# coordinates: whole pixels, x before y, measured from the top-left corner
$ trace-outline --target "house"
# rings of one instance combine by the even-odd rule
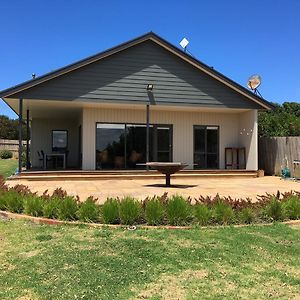
[[[154,33],[151,32],[130,41],[62,68],[0,92],[0,97],[19,115],[21,123],[26,119],[31,128],[31,148],[27,155],[33,168],[65,166],[84,170],[134,169],[143,168],[141,164],[147,161],[172,161],[188,163],[190,169],[225,169],[225,148],[240,148],[246,150],[242,158],[245,170],[258,170],[257,131],[257,111],[272,109],[271,104],[252,92],[245,88],[171,44]]]

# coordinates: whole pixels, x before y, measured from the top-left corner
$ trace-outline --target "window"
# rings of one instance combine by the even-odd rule
[[[52,150],[55,151],[61,150],[65,150],[67,149],[68,141],[68,131],[66,130],[53,130],[52,133]]]
[[[97,123],[96,130],[96,169],[142,169],[146,168],[142,164],[146,162],[146,124],[109,124]],[[150,124],[149,133],[149,161],[156,161],[167,162],[172,160],[172,125],[167,125],[163,126]]]

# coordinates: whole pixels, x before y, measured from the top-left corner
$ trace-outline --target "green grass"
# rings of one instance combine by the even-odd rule
[[[170,230],[159,229],[128,231],[124,229],[92,228],[81,226],[55,226],[39,225],[22,221],[2,221],[0,223],[0,299],[15,299],[21,297],[25,299],[271,299],[292,299],[300,295],[300,227],[291,228],[281,224],[270,226],[254,226],[239,228],[228,227],[208,229]]]
[[[18,160],[14,159],[0,159],[0,175],[4,176],[4,178],[6,178],[15,173],[16,170],[18,165]]]

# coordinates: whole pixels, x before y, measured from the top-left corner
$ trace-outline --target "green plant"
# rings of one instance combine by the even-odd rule
[[[228,224],[233,223],[234,219],[234,212],[231,206],[221,200],[220,200],[216,202],[213,209],[213,216],[217,223],[222,224]]]
[[[58,218],[58,208],[60,204],[61,201],[62,200],[56,197],[52,197],[44,200],[43,213],[43,215],[44,217],[53,219]]]
[[[204,226],[208,224],[211,219],[212,215],[212,213],[211,211],[206,205],[202,204],[196,204],[194,207],[194,215],[198,221],[200,225]]]
[[[104,223],[109,224],[118,224],[119,222],[119,201],[113,198],[108,198],[102,206],[101,208],[101,212]]]
[[[283,204],[283,208],[284,214],[287,218],[292,219],[300,219],[300,199],[298,196],[294,195],[293,195],[286,199],[286,200]]]
[[[0,190],[0,210],[5,210],[7,209],[6,198],[5,194],[6,194],[5,192]]]
[[[77,212],[77,215],[80,221],[89,222],[97,222],[99,219],[99,208],[95,201],[92,197],[88,197],[87,200],[79,205],[79,208]]]
[[[245,207],[247,208],[243,208],[238,214],[239,220],[241,223],[248,224],[253,223],[253,222],[255,219],[255,215],[253,209],[249,208],[251,207]]]
[[[141,206],[139,202],[135,199],[131,197],[127,196],[120,202],[119,209],[119,213],[121,224],[130,225],[132,225],[137,222],[141,214]]]
[[[281,220],[284,218],[284,214],[282,206],[282,203],[276,197],[272,197],[268,204],[266,206],[264,210],[266,217],[276,221]]]
[[[191,216],[191,208],[190,203],[188,203],[186,199],[181,196],[175,195],[172,198],[168,200],[166,207],[166,211],[168,220],[171,225],[182,225],[186,224]]]
[[[59,219],[64,220],[76,220],[77,218],[77,214],[78,206],[77,201],[74,197],[68,196],[59,201],[59,204],[57,210],[57,215]]]
[[[9,159],[13,157],[13,153],[9,150],[1,150],[0,153],[0,158],[3,159]]]
[[[6,192],[5,192],[3,196],[6,199],[4,199],[6,207],[7,210],[11,212],[17,213],[21,213],[23,211],[24,205],[23,201],[23,197],[21,194],[14,190],[10,190]]]
[[[163,206],[157,197],[155,197],[146,202],[145,207],[145,218],[148,224],[151,225],[158,225],[162,223],[162,221],[164,214],[164,208]]]
[[[43,206],[44,202],[42,198],[36,195],[28,195],[24,200],[24,210],[25,214],[31,215],[36,217],[44,215],[43,214]]]

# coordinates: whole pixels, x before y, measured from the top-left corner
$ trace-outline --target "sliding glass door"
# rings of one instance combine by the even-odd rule
[[[219,126],[205,126],[196,125],[194,128],[194,169],[219,169]]]
[[[146,125],[142,124],[106,124],[98,123],[96,129],[96,169],[130,169],[145,168],[142,164],[146,162]],[[154,161],[167,162],[172,161],[172,125],[154,125],[150,124],[149,155],[150,161]]]

